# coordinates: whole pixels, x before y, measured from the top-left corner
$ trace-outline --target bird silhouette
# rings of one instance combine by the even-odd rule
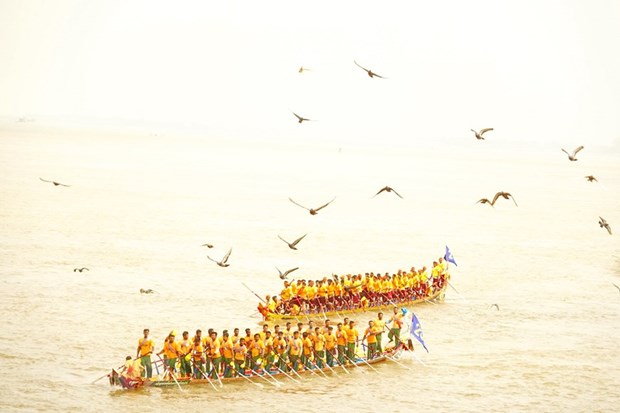
[[[288,270],[283,273],[276,267],[274,267],[278,270],[279,274],[279,278],[283,280],[285,280],[288,275],[289,274],[298,269],[300,268],[298,267],[294,267],[296,268],[290,269]]]
[[[401,198],[403,198],[399,193],[392,188],[388,186],[385,186],[385,187],[379,190],[372,198],[376,197],[376,196],[382,192],[392,192]]]
[[[300,123],[300,124],[304,121],[311,121],[311,119],[305,118],[300,116],[293,112],[294,116],[298,119],[298,123]]]
[[[605,219],[599,216],[599,226],[606,229],[610,235],[612,235],[612,231],[610,226]]]
[[[480,140],[484,140],[485,139],[482,135],[487,132],[489,131],[493,131],[495,129],[491,128],[484,128],[479,131],[479,132],[475,130],[471,129],[472,132],[474,132],[476,139]]]
[[[204,243],[206,244],[202,244],[202,246],[205,246],[210,249],[213,248],[213,245],[208,243]]]
[[[368,76],[372,78],[374,77],[378,77],[383,79],[387,79],[386,78],[375,73],[368,69],[367,69],[360,65],[354,60],[355,65],[356,65],[362,69],[367,72]]]
[[[334,201],[336,199],[335,196],[332,200],[325,204],[317,208],[308,208],[296,202],[292,199],[289,196],[289,200],[296,205],[308,210],[311,215],[315,215],[319,212],[318,211],[324,208]]]
[[[297,250],[296,245],[308,234],[305,234],[291,243],[290,243],[278,235],[278,237],[288,245],[290,249]]]
[[[594,181],[598,182],[596,178],[594,176],[590,175],[584,177],[586,178],[588,182],[594,182]]]
[[[59,186],[70,187],[71,185],[64,184],[56,181],[52,181],[41,178],[40,179],[40,180],[47,183],[51,183],[55,186]]]
[[[481,198],[480,200],[475,203],[487,204],[491,205],[490,206],[494,208],[494,204],[488,199],[486,198]]]
[[[73,272],[78,272],[89,271],[89,269],[85,267],[81,267],[83,268],[75,268],[74,267]]]
[[[140,292],[140,293],[145,294],[147,294],[158,293],[154,290],[150,289],[142,289],[141,287]]]
[[[212,258],[208,256],[207,257],[208,259],[214,262],[219,266],[224,267],[228,267],[230,264],[227,263],[227,261],[231,255],[232,249],[231,247],[229,250],[223,258],[219,261],[215,260]]]
[[[614,283],[611,284],[614,285],[619,291],[620,293],[620,287]]]
[[[564,149],[562,148],[561,150],[567,154],[570,161],[577,161],[576,154],[583,149],[584,149],[584,146],[579,146],[574,150],[572,154],[571,154]]]
[[[518,206],[514,198],[510,193],[506,192],[497,192],[494,197],[491,203],[493,206],[500,196],[501,197],[505,199],[512,199],[516,206]]]
[[[299,73],[303,73],[305,71],[311,71],[311,69],[303,67],[302,65],[298,70]]]
[[[493,307],[497,308],[498,312],[499,311],[499,307],[498,304],[493,304],[488,308],[493,308]]]

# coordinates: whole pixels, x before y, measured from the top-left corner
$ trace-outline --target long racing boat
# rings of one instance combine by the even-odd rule
[[[248,381],[263,388],[263,383],[267,382],[276,386],[281,384],[277,379],[287,378],[299,382],[303,375],[321,375],[327,377],[327,373],[337,373],[344,372],[348,375],[351,368],[366,368],[375,369],[372,365],[387,361],[393,361],[397,363],[403,352],[412,349],[403,343],[396,348],[392,347],[387,349],[382,353],[370,359],[358,356],[346,363],[341,365],[335,359],[333,366],[326,365],[321,368],[315,364],[310,368],[303,368],[295,371],[291,370],[285,371],[273,365],[270,369],[255,371],[247,369],[243,372],[235,372],[236,376],[223,378],[221,374],[215,378],[183,378],[172,375],[167,379],[157,377],[152,379],[130,378],[114,369],[108,375],[110,385],[115,387],[134,390],[151,387],[181,387],[197,385],[212,386],[216,390],[227,383],[243,381]]]
[[[313,319],[321,319],[337,317],[342,318],[347,315],[352,314],[362,314],[368,312],[375,312],[391,308],[395,306],[404,307],[408,307],[427,302],[439,302],[443,301],[445,297],[445,293],[448,283],[446,282],[438,289],[426,296],[418,298],[402,300],[391,300],[378,305],[370,305],[366,306],[362,305],[349,307],[345,306],[338,308],[322,308],[318,306],[309,311],[300,311],[297,313],[285,313],[269,311],[266,306],[259,306],[259,311],[262,314],[265,321],[294,320],[303,322]]]

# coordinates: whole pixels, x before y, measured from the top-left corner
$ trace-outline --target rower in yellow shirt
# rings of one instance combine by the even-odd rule
[[[347,343],[347,347],[346,356],[350,362],[353,362],[355,356],[356,348],[357,343],[359,339],[359,333],[355,325],[355,323],[352,319],[349,323],[349,327],[346,331]]]
[[[250,351],[251,359],[251,369],[256,372],[260,366],[259,359],[263,359],[265,356],[264,351],[265,353],[265,346],[264,342],[259,333],[255,333],[253,338],[251,346],[249,347]]]
[[[291,368],[297,371],[298,369],[300,359],[303,349],[303,342],[299,335],[299,330],[295,330],[293,333],[293,337],[289,340],[289,359],[291,364]]]
[[[245,338],[242,337],[233,347],[232,351],[234,356],[234,369],[238,375],[242,374],[245,375],[245,360],[247,351],[247,347],[245,345]]]
[[[327,327],[328,332],[324,334],[325,342],[326,359],[326,363],[332,368],[334,364],[334,357],[336,353],[337,338],[335,334],[332,325]]]
[[[204,348],[201,341],[200,337],[195,337],[191,350],[191,355],[193,363],[193,375],[192,377],[197,379],[202,378],[206,378],[206,373],[204,369],[205,360],[204,353]]]
[[[156,355],[164,354],[164,359],[166,370],[168,374],[173,375],[176,371],[176,364],[177,360],[181,353],[179,343],[175,341],[176,332],[172,331],[168,336],[163,346],[163,349]]]
[[[221,351],[220,346],[220,341],[215,330],[210,333],[210,340],[207,342],[208,346],[206,349],[208,355],[208,359],[210,362],[212,367],[207,372],[210,377],[216,378],[219,376],[220,368],[222,361]]]
[[[375,325],[373,320],[368,321],[368,327],[365,331],[362,341],[367,340],[367,359],[371,359],[375,357],[377,353],[377,337],[378,329]]]
[[[224,377],[228,378],[232,376],[232,371],[231,364],[233,361],[233,344],[231,339],[230,339],[228,331],[224,329],[221,339],[220,347],[220,351],[222,355],[222,362],[224,366]]]

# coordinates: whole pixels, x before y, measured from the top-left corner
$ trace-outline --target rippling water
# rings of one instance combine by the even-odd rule
[[[0,129],[0,277],[1,363],[6,379],[0,391],[1,410],[100,411],[139,409],[269,411],[294,404],[297,411],[368,411],[405,411],[428,409],[435,411],[618,411],[620,366],[618,354],[620,293],[611,283],[620,284],[618,235],[610,236],[596,224],[600,214],[620,233],[620,156],[587,147],[572,164],[558,148],[523,149],[490,142],[426,148],[382,148],[295,144],[211,142],[198,139],[29,131],[23,128]],[[134,352],[143,328],[149,327],[159,349],[167,331],[259,327],[256,298],[240,284],[244,282],[261,294],[277,291],[281,283],[274,268],[300,267],[295,276],[316,278],[333,273],[388,271],[431,264],[449,244],[460,266],[451,268],[453,286],[443,304],[416,307],[430,353],[417,350],[417,359],[377,365],[377,372],[358,369],[328,380],[309,376],[300,384],[284,380],[284,386],[260,389],[247,383],[228,384],[218,393],[210,387],[153,389],[133,392],[111,390],[105,381],[89,384]],[[520,206],[500,201],[494,209],[473,202],[501,190],[512,192]],[[314,217],[288,201],[288,197],[313,208],[337,196],[337,200]],[[232,246],[231,267],[222,269],[206,259],[207,254],[219,259]],[[298,251],[289,250],[276,236],[293,239],[308,232]],[[370,199],[384,185],[393,186],[405,199],[386,194]],[[73,185],[68,188],[42,183],[39,176]],[[586,183],[583,175],[595,174],[601,183]],[[160,294],[140,295],[139,288],[152,288]],[[90,272],[74,273],[74,267],[88,267]],[[211,251],[200,246],[207,241],[216,245]]]

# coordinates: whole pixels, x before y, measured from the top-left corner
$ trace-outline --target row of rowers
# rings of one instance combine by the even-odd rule
[[[301,279],[294,282],[284,281],[284,287],[280,294],[280,298],[285,301],[298,297],[302,299],[310,300],[316,297],[326,297],[341,296],[347,293],[358,293],[364,290],[379,293],[383,293],[393,290],[413,288],[420,286],[429,286],[429,281],[437,278],[447,273],[447,263],[440,257],[433,265],[430,276],[425,266],[418,270],[413,267],[408,271],[400,270],[395,274],[390,275],[370,272],[364,274],[340,276],[334,275],[334,280],[325,277],[321,280],[305,280]]]
[[[151,362],[151,355],[164,356],[163,361],[166,373],[170,372],[181,377],[208,378],[221,376],[231,377],[240,373],[246,374],[267,369],[287,371],[331,367],[350,363],[360,355],[361,345],[366,350],[363,354],[370,360],[383,352],[383,335],[387,324],[388,338],[396,346],[400,345],[400,330],[403,324],[404,311],[395,308],[392,316],[386,321],[382,313],[378,313],[377,318],[369,321],[361,336],[355,322],[346,318],[334,327],[328,319],[316,326],[313,320],[307,324],[287,322],[285,329],[275,324],[273,333],[265,323],[259,333],[252,333],[249,328],[245,328],[245,335],[241,335],[239,329],[235,328],[232,335],[225,329],[219,337],[216,331],[209,329],[206,337],[202,336],[201,330],[197,330],[194,336],[190,338],[187,331],[183,332],[181,340],[176,340],[176,332],[172,331],[164,341],[161,351],[154,353],[155,348],[153,340],[149,338],[149,329],[144,329],[144,335],[138,342],[136,360],[140,360],[140,368],[142,377],[152,378],[152,365],[157,366],[157,362]]]

